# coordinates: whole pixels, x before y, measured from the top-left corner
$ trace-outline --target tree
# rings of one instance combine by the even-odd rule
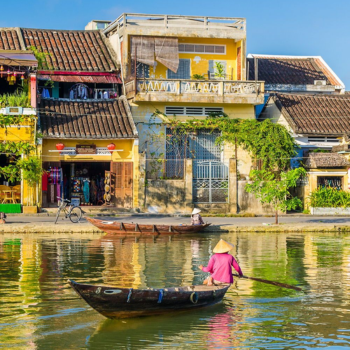
[[[279,174],[266,170],[252,170],[251,175],[252,183],[246,185],[245,190],[250,193],[252,193],[263,203],[272,204],[275,211],[275,224],[278,224],[278,211],[294,210],[301,206],[302,202],[299,198],[291,196],[289,190],[297,185],[297,181],[301,176],[305,176],[306,172],[304,168],[298,168],[286,172],[282,172]]]

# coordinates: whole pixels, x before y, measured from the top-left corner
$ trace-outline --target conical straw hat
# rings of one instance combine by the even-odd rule
[[[213,251],[215,253],[224,253],[229,252],[232,248],[233,250],[234,245],[225,241],[222,239],[220,239],[220,240],[214,248]]]
[[[200,212],[201,212],[201,210],[197,208],[194,208],[192,212],[192,215],[197,214]]]

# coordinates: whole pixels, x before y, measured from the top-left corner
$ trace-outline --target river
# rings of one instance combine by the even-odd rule
[[[217,233],[199,234],[195,236],[147,237],[122,239],[94,234],[47,235],[43,234],[30,235],[0,235],[0,348],[13,349],[185,349],[350,349],[350,242],[348,234],[329,234]],[[198,264],[206,264],[216,243],[221,238],[236,244],[232,254],[236,257],[245,275],[298,285],[305,291],[299,292],[249,280],[239,280],[230,288],[221,304],[198,310],[153,317],[119,320],[108,320],[96,312],[80,299],[66,282],[69,277],[79,282],[96,283],[132,288],[181,286],[201,283],[207,275],[197,269]]]

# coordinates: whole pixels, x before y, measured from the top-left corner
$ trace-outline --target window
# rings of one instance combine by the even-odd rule
[[[317,187],[330,187],[335,188],[339,190],[341,190],[343,187],[342,182],[343,184],[343,177],[337,176],[318,176],[317,179]]]
[[[169,115],[186,116],[206,116],[210,114],[211,113],[223,113],[223,108],[219,107],[190,107],[169,106],[165,107],[165,114]]]
[[[337,137],[333,137],[325,136],[326,137],[318,136],[309,136],[308,138],[308,142],[313,143],[339,143],[340,141]]]
[[[226,45],[215,45],[195,44],[179,44],[179,52],[186,53],[195,53],[214,54],[226,54]]]
[[[179,62],[179,66],[177,72],[175,73],[172,71],[168,69],[167,72],[167,78],[170,79],[189,79],[191,78],[190,69],[190,59],[180,59]]]

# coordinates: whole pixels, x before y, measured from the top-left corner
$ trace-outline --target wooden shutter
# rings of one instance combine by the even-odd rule
[[[133,162],[113,162],[111,167],[113,176],[111,176],[113,184],[111,187],[112,191],[112,200],[114,204],[118,207],[131,208],[133,203],[132,199],[133,193]]]
[[[237,50],[237,80],[241,80],[242,61],[241,48],[242,47],[238,47]],[[232,78],[233,80],[233,77]]]

